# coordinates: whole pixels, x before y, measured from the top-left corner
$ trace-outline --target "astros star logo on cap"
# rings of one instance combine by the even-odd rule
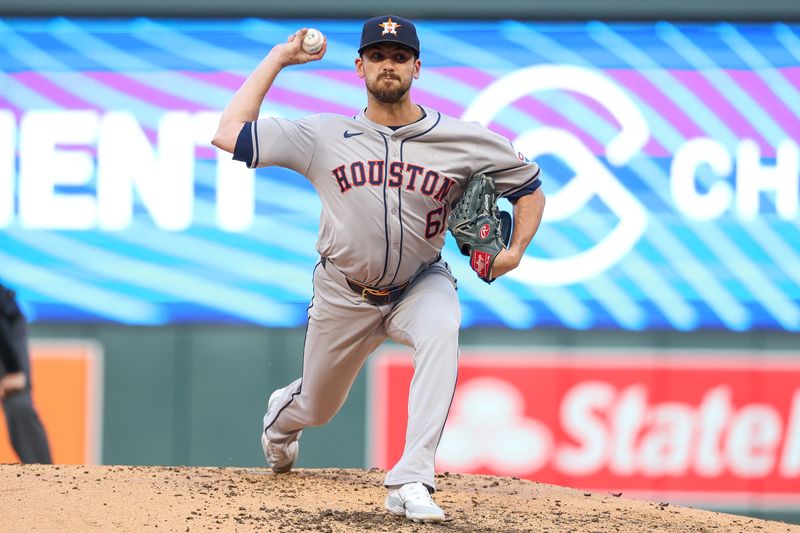
[[[378,25],[384,29],[381,35],[385,35],[388,33],[395,35],[397,35],[397,28],[401,27],[401,25],[397,23],[392,21],[391,16],[387,21],[379,24]]]

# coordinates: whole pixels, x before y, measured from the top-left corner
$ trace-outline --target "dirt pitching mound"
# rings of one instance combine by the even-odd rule
[[[383,503],[386,493],[381,484],[385,473],[379,470],[301,469],[279,476],[264,468],[203,468],[175,467],[0,465],[0,520],[3,532],[100,532],[117,531],[148,532],[180,531],[337,532],[413,531],[418,532],[575,532],[709,531],[800,532],[798,526],[621,497],[610,494],[591,493],[511,478],[453,474],[438,475],[436,500],[445,511],[448,521],[435,525],[416,524],[384,512]]]

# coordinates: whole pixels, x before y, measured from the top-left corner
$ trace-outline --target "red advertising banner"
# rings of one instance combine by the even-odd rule
[[[437,455],[437,470],[524,477],[541,482],[587,489],[728,503],[756,503],[783,506],[800,503],[800,357],[768,357],[762,354],[692,352],[624,353],[599,352],[518,354],[499,351],[462,353],[457,389]],[[371,415],[374,466],[390,468],[401,454],[404,441],[409,384],[413,372],[410,353],[383,353],[372,365],[373,409]]]

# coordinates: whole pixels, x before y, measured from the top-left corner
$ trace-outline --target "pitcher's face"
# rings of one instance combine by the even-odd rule
[[[365,49],[360,57],[356,59],[356,66],[358,75],[365,80],[365,84],[369,93],[380,102],[389,104],[396,103],[406,98],[410,89],[413,79],[418,78],[421,64],[412,51],[404,46],[390,43],[382,43]]]

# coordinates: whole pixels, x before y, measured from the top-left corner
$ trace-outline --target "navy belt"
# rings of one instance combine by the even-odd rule
[[[381,288],[367,286],[347,278],[347,282],[349,286],[354,292],[358,294],[366,301],[375,305],[384,305],[393,303],[399,300],[410,282],[408,282],[398,285]]]
[[[350,289],[361,297],[366,301],[374,305],[385,305],[393,303],[399,300],[408,286],[410,285],[410,281],[397,285],[385,287],[375,287],[363,284],[344,276]],[[323,268],[326,268],[327,262],[327,258],[322,256],[321,261]]]

